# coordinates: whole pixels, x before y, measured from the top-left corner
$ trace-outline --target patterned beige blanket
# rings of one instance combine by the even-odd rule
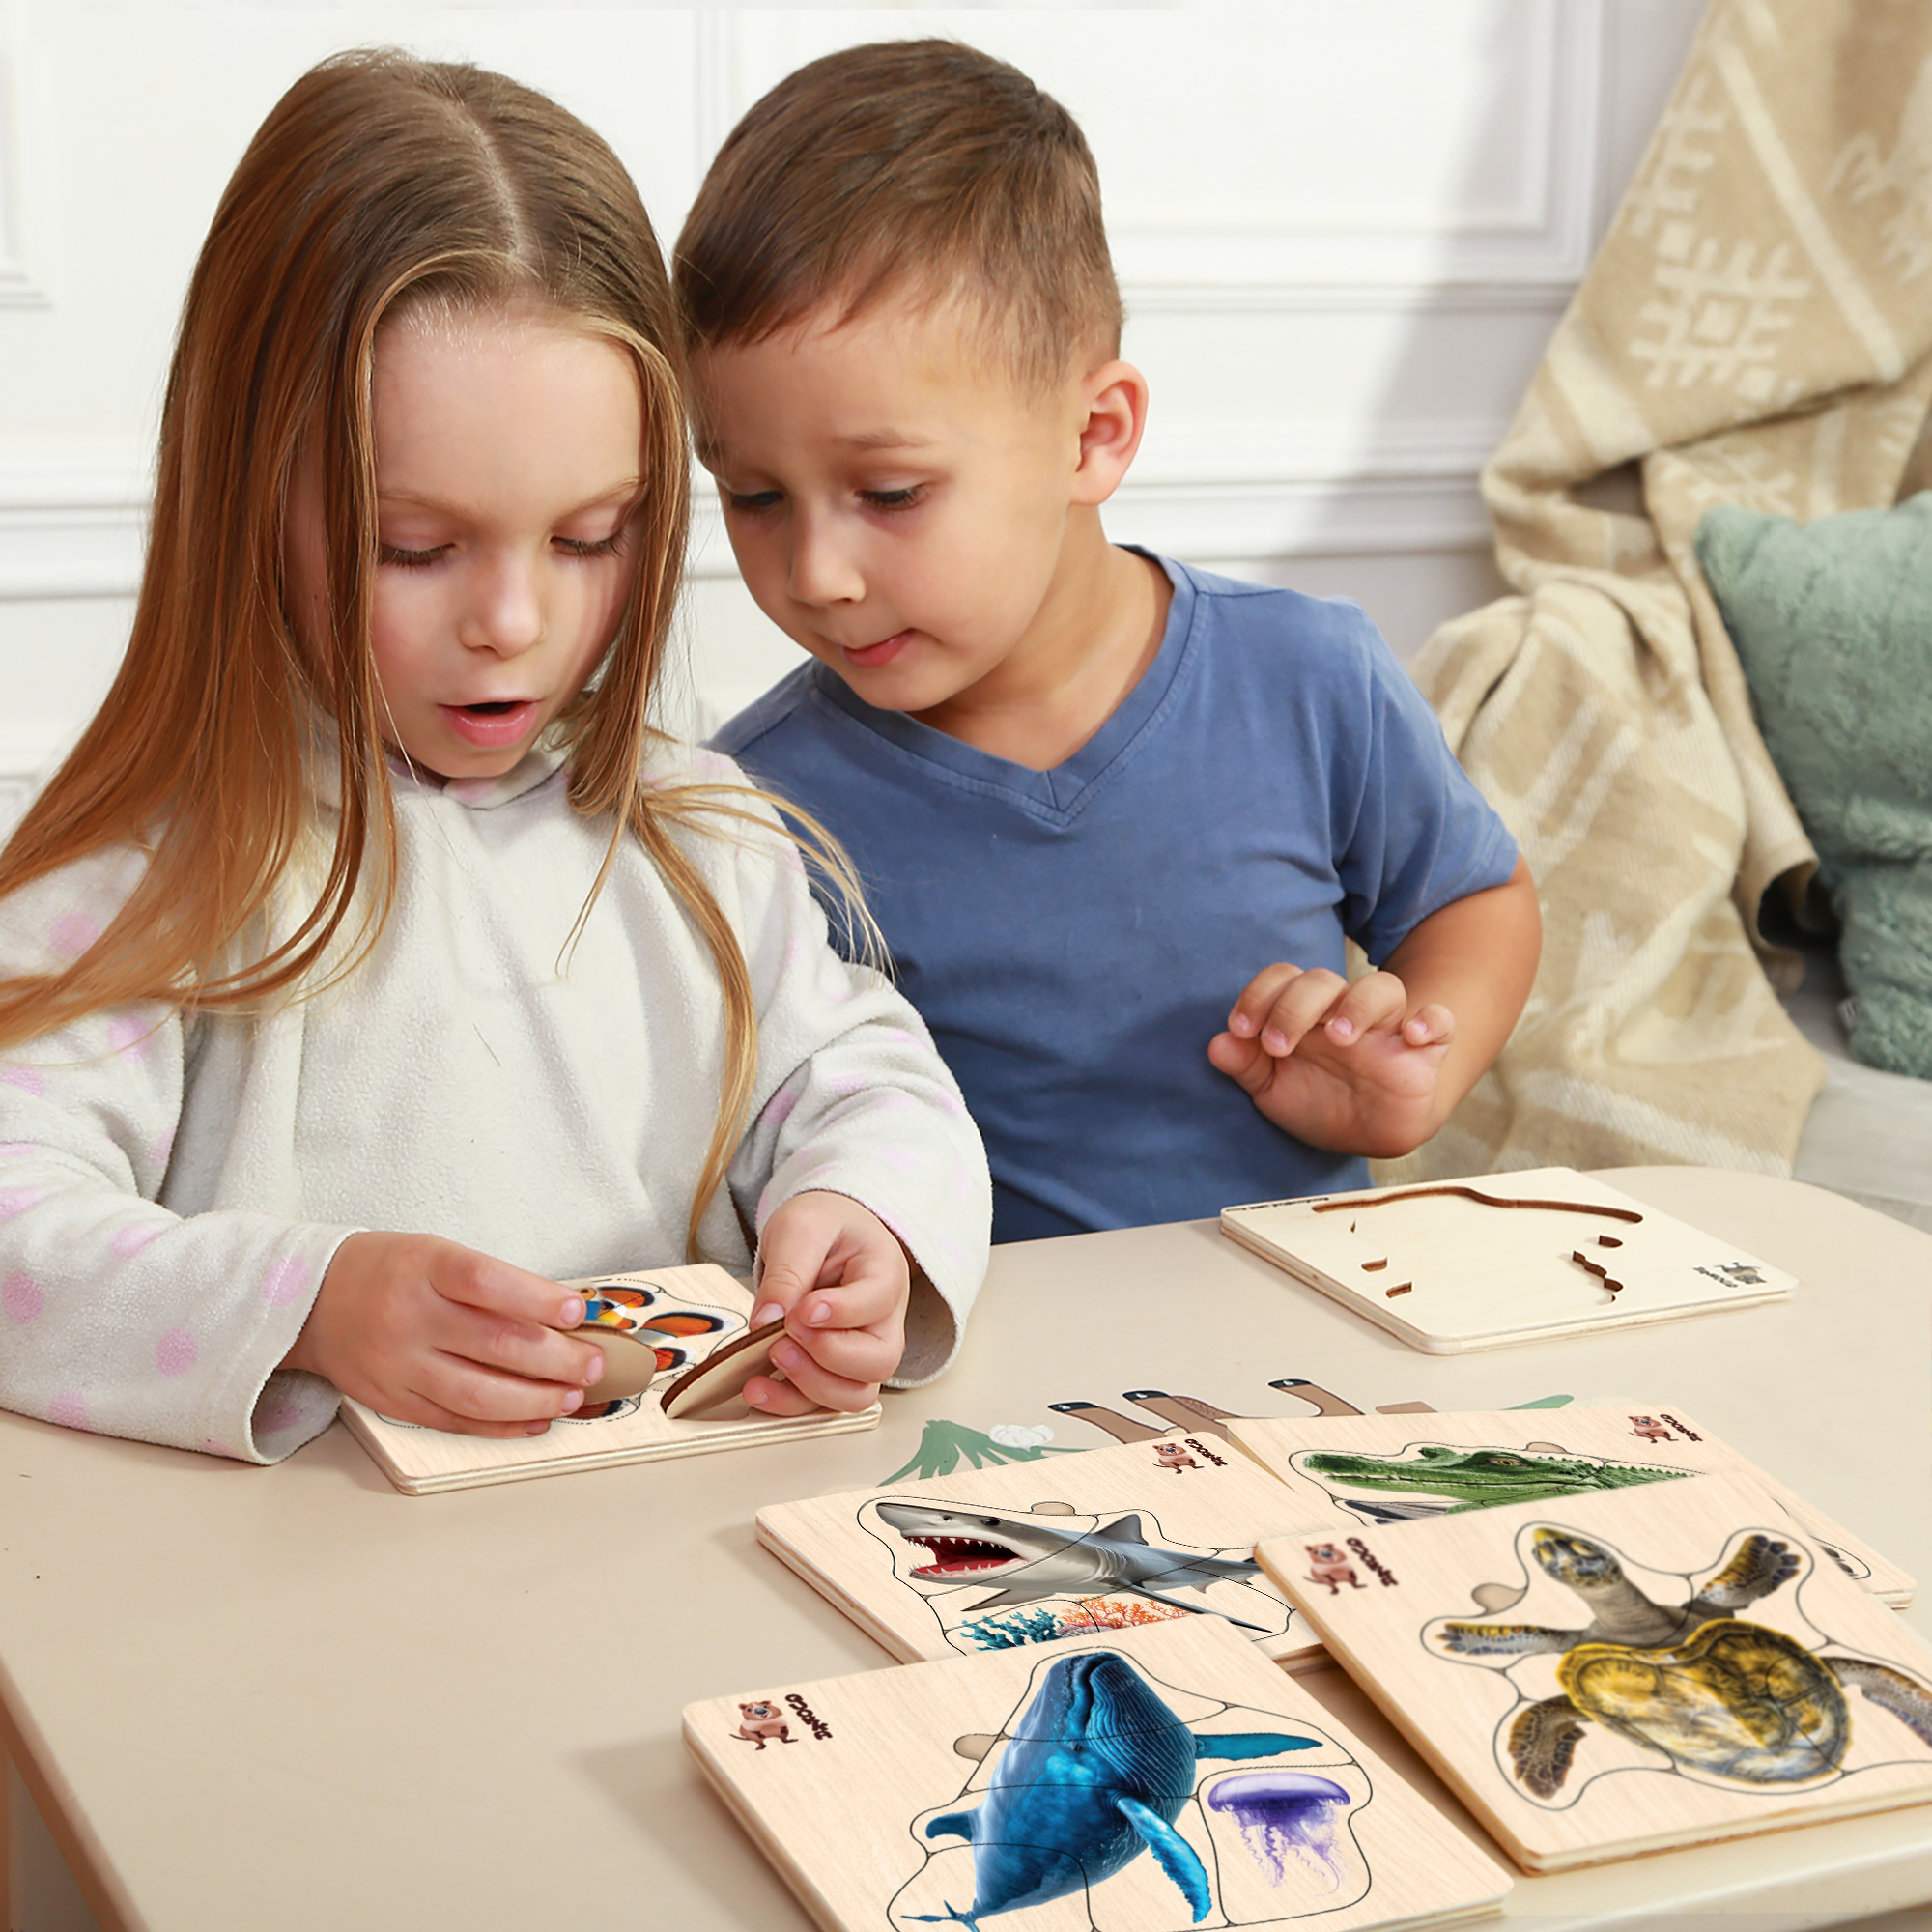
[[[1756,728],[1741,668],[1690,552],[1705,508],[1725,500],[1801,518],[1892,502],[1932,479],[1932,5],[1907,0],[1716,0],[1635,180],[1484,480],[1503,573],[1519,593],[1444,627],[1416,666],[1453,747],[1519,838],[1539,884],[1547,925],[1542,972],[1515,1039],[1439,1136],[1418,1155],[1378,1172],[1403,1179],[1559,1163],[1582,1167],[1670,1161],[1787,1173],[1823,1067],[1783,1014],[1753,944],[1759,900],[1776,881],[1801,894],[1815,858]]]

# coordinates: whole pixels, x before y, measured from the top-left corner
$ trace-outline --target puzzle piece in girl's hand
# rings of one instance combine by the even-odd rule
[[[678,1378],[664,1395],[661,1406],[667,1418],[680,1419],[716,1406],[740,1394],[750,1378],[770,1369],[770,1348],[785,1334],[783,1317],[731,1339]]]
[[[643,1394],[662,1371],[654,1343],[666,1339],[648,1330],[626,1331],[592,1321],[572,1331],[576,1338],[595,1344],[605,1356],[605,1372],[586,1396],[586,1400],[602,1404]]]

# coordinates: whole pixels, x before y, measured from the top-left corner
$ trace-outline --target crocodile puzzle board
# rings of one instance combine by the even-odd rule
[[[1325,1521],[1345,1513],[1365,1527],[1390,1526],[1486,1507],[1637,1487],[1682,1475],[1729,1472],[1747,1476],[1767,1492],[1796,1526],[1836,1559],[1839,1568],[1894,1609],[1909,1605],[1916,1585],[1905,1572],[1677,1409],[1655,1403],[1623,1408],[1564,1407],[1550,1410],[1238,1419],[1226,1425],[1235,1442],[1294,1492],[1306,1521]]]
[[[1796,1278],[1572,1169],[1552,1168],[1222,1209],[1223,1232],[1424,1352],[1456,1353],[1606,1328],[1638,1325],[1785,1298]]]
[[[795,1418],[761,1417],[735,1401],[694,1418],[671,1421],[659,1405],[664,1392],[712,1349],[745,1331],[753,1303],[750,1291],[720,1266],[699,1264],[595,1277],[568,1284],[604,1302],[604,1321],[627,1333],[658,1324],[666,1339],[657,1351],[662,1371],[646,1392],[612,1404],[587,1403],[578,1414],[557,1420],[542,1435],[504,1439],[478,1437],[400,1424],[346,1398],[341,1407],[345,1422],[391,1482],[405,1493],[416,1494],[570,1472],[606,1463],[671,1458],[799,1437],[875,1428],[883,1412],[878,1405],[851,1413],[817,1412]]]
[[[1230,1621],[1263,1655],[1295,1670],[1326,1665],[1326,1655],[1254,1561],[1255,1544],[1305,1520],[1309,1508],[1225,1441],[1182,1431],[1156,1441],[1127,1444],[923,1482],[916,1480],[765,1508],[757,1514],[758,1539],[903,1662],[1053,1642],[1068,1635],[1176,1620]]]
[[[770,1685],[685,1709],[684,1741],[724,1802],[822,1926],[840,1932],[907,1932],[929,1923],[980,1924],[994,1932],[1180,1932],[1188,1928],[1300,1924],[1327,1932],[1444,1924],[1493,1910],[1511,1885],[1507,1874],[1223,1621],[1192,1620],[800,1685]]]
[[[1707,1475],[1629,1490],[1494,1508],[1372,1531],[1353,1518],[1262,1547],[1261,1556],[1336,1655],[1526,1870],[1550,1870],[1932,1801],[1932,1655],[1887,1607],[1840,1572],[1759,1488],[1739,1477]]]

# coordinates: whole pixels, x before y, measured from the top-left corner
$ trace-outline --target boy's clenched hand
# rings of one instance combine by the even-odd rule
[[[1208,1051],[1211,1065],[1237,1082],[1269,1121],[1312,1147],[1382,1158],[1406,1154],[1434,1133],[1499,1052],[1530,994],[1540,951],[1540,912],[1528,867],[1520,857],[1509,881],[1452,902],[1421,920],[1378,970],[1350,985],[1334,971],[1275,963],[1253,978]]]
[[[1415,1004],[1402,979],[1381,970],[1351,983],[1333,972],[1276,962],[1251,980],[1231,1011],[1228,1028],[1208,1044],[1209,1062],[1239,1084],[1260,1111],[1277,1125],[1311,1147],[1388,1158],[1410,1151],[1435,1129],[1441,1068],[1456,1034],[1456,1016],[1440,1002]]]

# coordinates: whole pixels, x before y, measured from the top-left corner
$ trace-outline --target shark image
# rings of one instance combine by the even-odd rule
[[[971,1611],[1026,1604],[1053,1596],[1092,1597],[1109,1590],[1125,1590],[1187,1611],[1222,1614],[1202,1604],[1179,1604],[1166,1590],[1204,1590],[1214,1581],[1248,1581],[1260,1573],[1253,1558],[1234,1559],[1175,1550],[1148,1544],[1137,1514],[1122,1516],[1107,1526],[1085,1533],[1057,1527],[1037,1516],[1012,1516],[960,1508],[881,1501],[875,1506],[879,1518],[904,1540],[925,1546],[933,1560],[910,1572],[916,1581],[944,1584],[997,1583],[1002,1587],[970,1605]],[[1263,1628],[1228,1617],[1241,1628]]]
[[[1321,1740],[1289,1733],[1205,1734],[1188,1729],[1125,1657],[1104,1649],[1060,1659],[1045,1670],[1039,1689],[1017,1721],[978,1808],[948,1813],[927,1823],[926,1837],[963,1837],[974,1846],[975,1889],[971,1906],[905,1917],[978,1930],[980,1918],[1070,1895],[1119,1871],[1146,1849],[1184,1896],[1196,1924],[1214,1903],[1203,1861],[1173,1823],[1193,1793],[1199,1759],[1252,1759],[1315,1747]]]

